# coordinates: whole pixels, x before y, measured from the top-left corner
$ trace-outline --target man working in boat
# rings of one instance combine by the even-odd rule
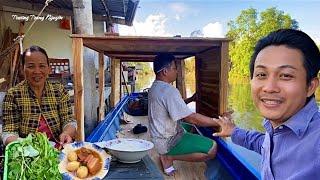
[[[177,160],[193,162],[198,162],[207,160],[215,157],[217,152],[217,147],[215,142],[208,138],[187,132],[182,126],[181,119],[189,123],[209,127],[216,127],[219,125],[211,118],[191,111],[182,98],[178,90],[170,84],[176,80],[177,72],[175,61],[175,57],[173,55],[166,53],[161,53],[155,57],[154,64],[154,71],[156,75],[156,78],[151,87],[148,94],[148,115],[151,139],[154,144],[156,149],[160,156],[160,160],[165,173],[168,175],[173,175],[175,170],[173,167],[173,161]]]
[[[225,117],[221,118],[217,121],[221,127],[221,131],[213,135],[218,136],[231,136],[233,142],[246,148],[254,151],[262,155],[262,179],[319,179],[320,175],[320,116],[319,107],[317,106],[314,94],[319,84],[318,74],[320,67],[320,53],[318,48],[314,42],[308,35],[301,31],[289,29],[283,29],[271,33],[257,42],[250,64],[251,86],[253,100],[256,106],[264,118],[265,133],[250,131],[238,128],[230,119]]]
[[[72,142],[72,140],[76,133],[77,124],[73,117],[69,94],[60,83],[51,83],[46,79],[51,71],[47,54],[45,50],[37,46],[32,46],[25,50],[22,56],[22,63],[25,76],[25,80],[8,90],[3,102],[3,130],[2,139],[5,145],[11,142],[16,141],[19,137],[24,138],[30,133],[41,132],[45,133],[49,139],[61,145]]]

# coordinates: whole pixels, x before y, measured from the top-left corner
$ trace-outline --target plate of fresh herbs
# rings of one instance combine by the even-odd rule
[[[61,180],[62,178],[58,168],[59,161],[58,157],[60,152],[50,145],[48,139],[45,134],[39,133],[34,134],[30,134],[25,138],[18,141],[13,142],[7,145],[5,152],[5,160],[4,179],[17,179],[21,180],[40,179]]]

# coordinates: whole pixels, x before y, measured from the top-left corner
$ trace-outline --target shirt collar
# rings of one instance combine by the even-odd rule
[[[302,137],[307,129],[315,113],[318,112],[318,106],[317,106],[315,98],[312,98],[300,111],[287,120],[284,124],[285,125],[295,132],[295,133],[298,137]]]
[[[157,79],[153,82],[158,83],[169,84],[169,85],[171,84],[161,80],[158,80]]]
[[[25,79],[23,83],[24,85],[28,90],[31,95],[35,97],[35,94],[30,85],[28,81],[26,80]],[[47,80],[46,79],[45,86],[42,92],[44,93],[41,95],[45,95],[46,93],[46,91],[49,87],[49,81]]]
[[[284,121],[283,125],[289,128],[300,138],[303,136],[309,125],[315,113],[318,112],[318,107],[316,103],[315,98],[312,98],[306,105],[295,114],[291,117],[285,122]],[[271,124],[269,120],[265,119],[263,124],[267,132],[269,133],[273,132],[273,129]]]
[[[272,134],[273,133],[273,129],[272,125],[268,119],[264,118],[263,123],[263,125],[265,129],[268,133],[268,134]]]

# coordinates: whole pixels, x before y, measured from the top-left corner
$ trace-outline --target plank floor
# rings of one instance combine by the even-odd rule
[[[170,177],[163,174],[163,177],[167,180],[206,180],[204,172],[206,168],[206,164],[203,162],[192,162],[174,161],[174,166],[177,170],[174,176]],[[136,135],[132,133],[132,130],[135,125],[140,123],[148,127],[148,120],[147,116],[131,116],[127,114],[124,113],[124,115],[123,119],[127,121],[131,121],[133,123],[125,124],[121,125],[122,129],[117,135],[120,138],[126,137],[127,138],[135,138],[139,139],[150,140],[150,137],[149,132]],[[155,149],[152,149],[149,153],[149,154],[151,158],[162,172],[162,168],[160,162],[159,157]]]

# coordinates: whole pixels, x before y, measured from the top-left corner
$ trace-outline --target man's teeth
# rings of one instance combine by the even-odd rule
[[[276,105],[282,103],[278,100],[261,100],[265,103],[271,105]]]

